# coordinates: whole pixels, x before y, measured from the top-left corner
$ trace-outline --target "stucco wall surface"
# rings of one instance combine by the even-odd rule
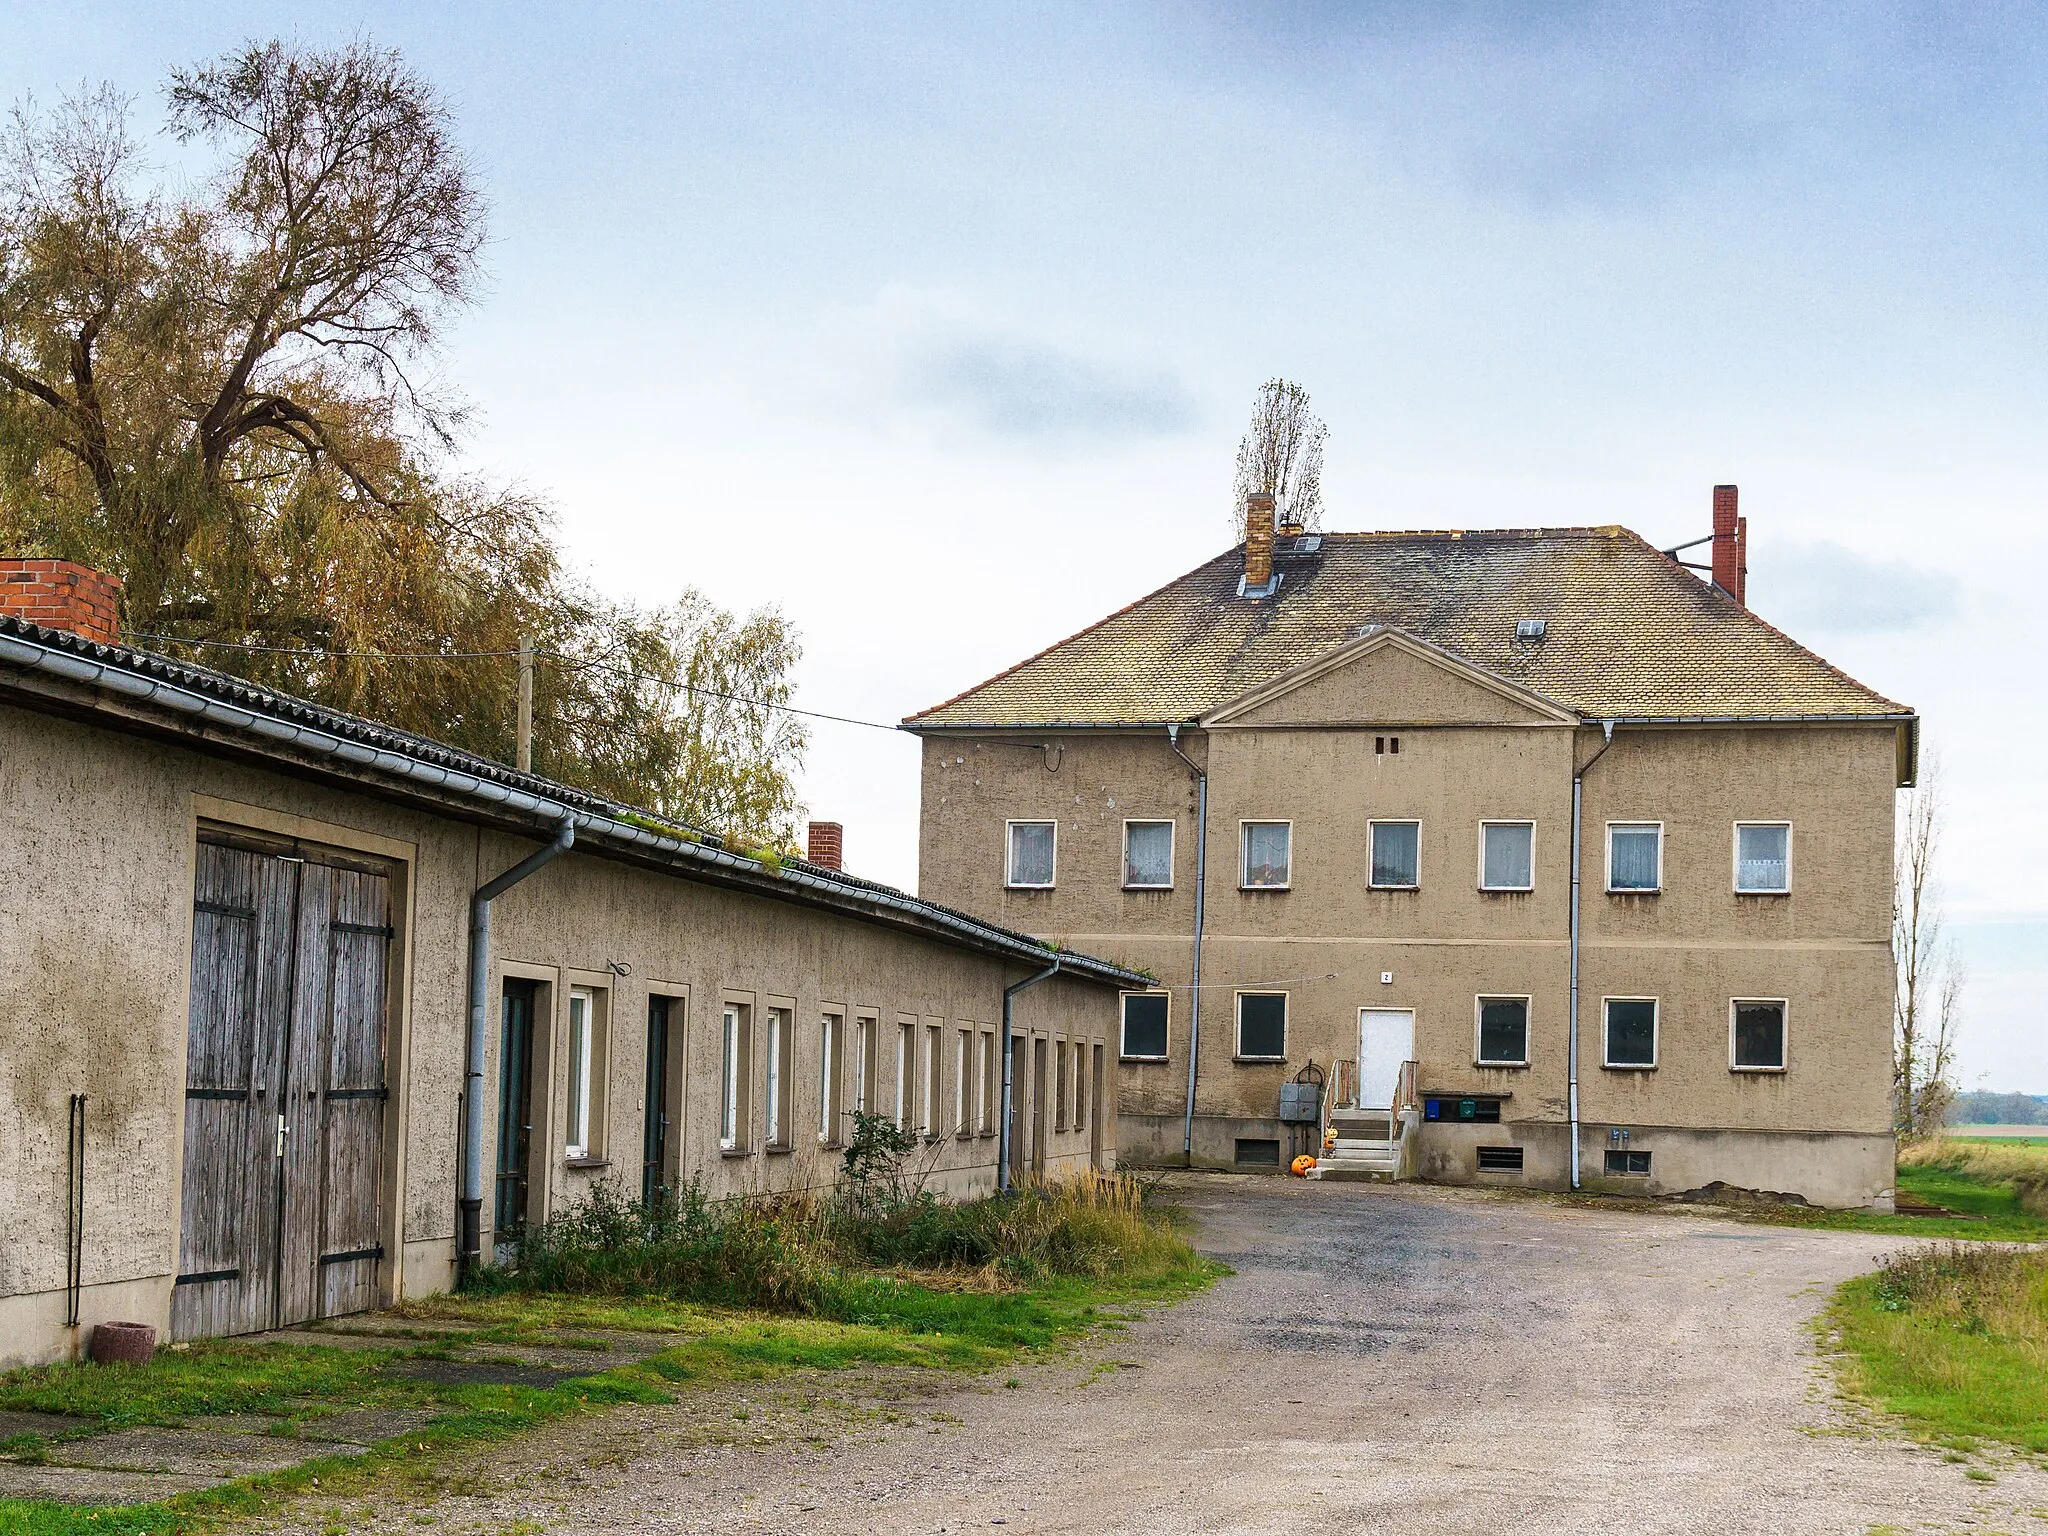
[[[0,997],[0,1167],[0,1362],[59,1357],[85,1335],[62,1330],[68,1096],[88,1094],[83,1322],[106,1316],[95,1297],[140,1320],[164,1323],[177,1256],[194,852],[201,818],[387,859],[397,894],[388,1026],[387,1289],[445,1286],[453,1271],[470,891],[537,846],[414,806],[159,740],[0,702],[0,804],[6,804],[12,877],[0,882],[0,958],[12,980]],[[601,1176],[640,1190],[646,1026],[650,990],[678,996],[668,1181],[700,1178],[713,1196],[829,1182],[838,1154],[818,1144],[820,1013],[830,1005],[877,1019],[884,1048],[879,1108],[895,1110],[894,1028],[907,1021],[922,1053],[928,1024],[941,1026],[940,1131],[921,1160],[936,1187],[966,1193],[994,1182],[995,1136],[951,1137],[956,1030],[997,1028],[1003,987],[1030,974],[1024,966],[867,922],[690,881],[587,853],[570,853],[499,899],[495,914],[491,1056],[486,1065],[486,1222],[496,1153],[497,993],[506,973],[544,980],[533,1215],[543,1216]],[[1072,1124],[1074,1063],[1047,1084],[1044,1143],[1026,1142],[1048,1172],[1115,1163],[1115,992],[1060,976],[1017,997],[1018,1036],[1086,1050],[1096,1114]],[[791,1010],[790,1152],[760,1148],[765,1051],[753,1051],[748,1093],[753,1130],[739,1156],[718,1147],[719,1008],[728,1001],[752,1004],[757,1032],[770,1005]],[[598,1104],[606,1168],[569,1169],[562,1149],[569,986],[603,994]],[[1020,1121],[1031,1136],[1030,1074],[1022,1072]]]
[[[1619,728],[1605,750],[1599,730],[1534,724],[1400,728],[1398,754],[1383,741],[1394,725],[1303,729],[1293,722],[1182,734],[1181,748],[1209,771],[1208,875],[1196,1112],[1198,1144],[1226,1148],[1236,1125],[1272,1120],[1281,1083],[1303,1068],[1357,1057],[1359,1009],[1413,1010],[1420,1083],[1426,1092],[1501,1095],[1504,1122],[1563,1122],[1569,1114],[1571,791],[1574,766],[1583,764],[1581,1095],[1583,1121],[1718,1132],[1836,1133],[1888,1143],[1891,985],[1889,909],[1896,742],[1888,727]],[[928,896],[1153,972],[1170,994],[1167,1058],[1122,1064],[1126,1157],[1178,1154],[1192,1032],[1194,777],[1158,733],[929,737],[925,743],[921,886]],[[1839,1174],[1770,1178],[1770,1161],[1708,1138],[1688,1169],[1753,1188],[1875,1192],[1889,1189],[1848,1142]],[[1793,877],[1789,896],[1743,896],[1733,889],[1736,821],[1790,821]],[[1607,893],[1606,823],[1641,820],[1664,824],[1664,886],[1654,896]],[[1176,816],[1175,889],[1160,894],[1119,889],[1124,816]],[[1731,1071],[1731,999],[1785,999],[1787,1068],[1774,1074]],[[1604,1068],[1603,1002],[1610,995],[1658,998],[1658,1061],[1648,1073]],[[1513,894],[1479,890],[1480,822],[1533,821],[1535,889]],[[1058,886],[1047,892],[1004,888],[1004,823],[1012,818],[1058,820]],[[1529,998],[1529,1064],[1505,1069],[1477,1064],[1477,1000],[1488,995]],[[1237,1061],[1234,1008],[1238,989],[1288,993],[1286,1061]],[[1286,891],[1240,889],[1240,828],[1247,819],[1292,823],[1292,878]],[[1370,889],[1368,824],[1377,818],[1420,821],[1419,890]],[[1381,718],[1398,723],[1447,700],[1388,698]]]

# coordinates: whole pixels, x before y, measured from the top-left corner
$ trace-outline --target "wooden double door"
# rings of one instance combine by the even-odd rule
[[[310,851],[273,849],[224,838],[200,842],[194,906],[180,1237],[170,1328],[174,1338],[246,1333],[373,1307],[379,1301],[384,1261],[385,1050],[392,886],[388,870]]]

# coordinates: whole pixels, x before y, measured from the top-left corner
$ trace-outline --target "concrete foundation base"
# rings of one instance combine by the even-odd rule
[[[1741,1199],[1745,1195],[1830,1208],[1893,1211],[1896,1145],[1891,1133],[1771,1131],[1582,1124],[1580,1137],[1581,1187],[1592,1192],[1658,1198]],[[1508,1121],[1495,1124],[1424,1122],[1417,1129],[1416,1174],[1422,1181],[1466,1185],[1502,1184],[1561,1191],[1570,1188],[1569,1127],[1557,1121]],[[1282,1172],[1296,1150],[1314,1151],[1314,1131],[1266,1119],[1208,1116],[1194,1121],[1192,1159],[1183,1154],[1184,1125],[1180,1117],[1125,1115],[1119,1121],[1120,1156],[1125,1165]],[[1245,1160],[1250,1143],[1278,1143],[1274,1162]]]

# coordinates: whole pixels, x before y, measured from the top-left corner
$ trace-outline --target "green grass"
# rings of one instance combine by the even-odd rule
[[[1941,1217],[1882,1217],[1871,1210],[1820,1210],[1811,1206],[1746,1206],[1730,1209],[1734,1217],[1778,1225],[1894,1237],[1942,1237],[1975,1243],[2048,1243],[2048,1220],[2025,1208],[2025,1195],[2011,1180],[1976,1169],[1941,1163],[1910,1163],[1903,1158],[1898,1165],[1898,1191],[1954,1213]],[[2048,1150],[2037,1157],[2048,1172]]]
[[[291,1470],[148,1506],[98,1510],[49,1502],[0,1499],[0,1533],[51,1536],[104,1532],[151,1536],[212,1530],[317,1490],[321,1498],[344,1498],[389,1485],[436,1491],[434,1464],[448,1452],[614,1403],[673,1401],[677,1389],[729,1380],[759,1380],[803,1369],[832,1371],[864,1366],[984,1371],[1096,1329],[1120,1327],[1138,1306],[1179,1299],[1206,1286],[1223,1269],[1196,1257],[1184,1242],[1144,1238],[1124,1271],[1098,1276],[1048,1276],[1024,1286],[991,1269],[917,1273],[835,1269],[817,1293],[821,1315],[779,1315],[646,1295],[503,1291],[426,1297],[397,1309],[400,1318],[471,1323],[472,1332],[367,1349],[302,1348],[215,1341],[163,1352],[147,1366],[48,1366],[0,1375],[0,1407],[78,1414],[111,1425],[172,1424],[194,1414],[263,1413],[299,1420],[308,1416],[302,1401],[431,1408],[440,1415],[426,1429],[389,1441],[364,1458],[326,1458]],[[595,1374],[551,1388],[449,1387],[383,1376],[382,1369],[401,1352],[434,1353],[454,1342],[571,1342],[576,1329],[672,1333],[675,1344],[641,1364]]]
[[[1842,1285],[1822,1320],[1839,1337],[1844,1387],[1904,1419],[1916,1433],[1965,1454],[1986,1440],[2013,1444],[2035,1454],[2048,1453],[2048,1252],[1953,1246],[1895,1255],[1877,1272]]]

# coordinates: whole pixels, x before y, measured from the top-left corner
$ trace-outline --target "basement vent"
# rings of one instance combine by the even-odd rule
[[[1604,1157],[1604,1172],[1611,1176],[1623,1176],[1632,1175],[1647,1176],[1651,1170],[1651,1152],[1622,1149],[1606,1151]]]
[[[1547,621],[1540,619],[1524,619],[1517,623],[1516,637],[1518,641],[1528,642],[1545,640],[1547,633]]]
[[[1278,1139],[1237,1138],[1235,1142],[1234,1161],[1239,1165],[1268,1166],[1278,1167],[1280,1160],[1280,1145]]]
[[[1504,1147],[1482,1147],[1477,1148],[1478,1169],[1482,1172],[1521,1172],[1524,1165],[1524,1149],[1518,1146]]]

